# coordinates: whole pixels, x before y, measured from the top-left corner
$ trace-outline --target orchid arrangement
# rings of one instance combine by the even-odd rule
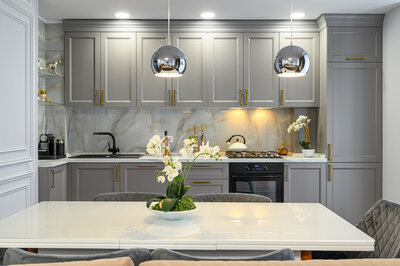
[[[300,115],[297,120],[290,125],[287,130],[288,133],[291,133],[296,132],[302,129],[304,129],[305,140],[300,142],[301,147],[304,149],[310,149],[310,137],[309,124],[311,123],[311,119],[304,115]]]
[[[219,152],[220,150],[219,146],[210,147],[208,143],[199,147],[198,152],[194,152],[194,147],[198,145],[197,139],[195,137],[191,136],[183,141],[183,146],[179,153],[186,162],[184,168],[178,156],[171,156],[170,152],[163,144],[161,137],[155,134],[149,141],[146,147],[147,153],[153,156],[162,157],[162,161],[166,165],[162,171],[156,171],[156,178],[157,182],[162,183],[168,182],[165,196],[157,197],[148,201],[147,204],[148,209],[154,201],[158,203],[151,207],[153,209],[167,212],[170,211],[182,211],[194,209],[196,208],[191,197],[185,195],[190,189],[190,185],[185,185],[185,181],[194,162],[198,159],[215,159],[216,161],[221,160]]]

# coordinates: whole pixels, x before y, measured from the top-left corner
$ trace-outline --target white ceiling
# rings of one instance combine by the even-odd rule
[[[167,0],[39,0],[39,12],[40,16],[47,20],[74,19],[113,19],[115,12],[123,11],[130,13],[132,19],[166,19],[166,14]],[[287,19],[289,15],[290,0],[171,0],[172,5],[171,10],[171,15],[173,19],[200,19],[200,13],[206,11],[211,11],[217,14],[215,19]],[[306,15],[305,19],[316,19],[321,13],[385,13],[389,11],[400,4],[400,0],[293,0],[293,12],[304,12]]]

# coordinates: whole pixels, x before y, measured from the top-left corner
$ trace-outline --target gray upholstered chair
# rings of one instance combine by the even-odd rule
[[[77,256],[65,255],[44,255],[33,253],[20,249],[7,249],[7,250],[4,256],[4,265],[23,264],[28,264],[51,263],[59,262],[82,261],[88,261],[92,260],[105,259],[125,257],[130,257],[135,265],[138,266],[142,262],[146,261],[151,260],[151,255],[149,249],[141,249],[132,249],[122,250],[106,253],[91,255],[81,255]]]
[[[133,201],[131,202],[140,201],[147,201],[158,196],[160,196],[161,195],[156,193],[140,192],[118,192],[114,193],[104,193],[96,195],[93,199],[93,201]]]
[[[0,265],[3,265],[3,261],[4,255],[6,251],[6,249],[1,248],[0,251]]]
[[[221,193],[219,194],[199,194],[192,196],[193,200],[196,202],[257,202],[272,203],[271,199],[265,196],[253,194],[237,193]]]
[[[228,258],[228,257],[224,258],[218,257],[219,258],[205,257],[197,257],[180,253],[175,251],[164,249],[155,249],[151,254],[151,260],[181,260],[200,261],[198,260],[205,261],[278,261],[295,260],[294,253],[289,249],[284,249],[268,253],[267,254],[253,257]]]
[[[372,252],[313,252],[313,258],[318,259],[350,259],[373,258],[400,258],[400,205],[386,200],[380,200],[372,206],[357,225],[357,228],[375,239],[375,250]]]

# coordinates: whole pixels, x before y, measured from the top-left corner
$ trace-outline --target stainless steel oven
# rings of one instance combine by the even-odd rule
[[[255,194],[267,196],[274,202],[283,202],[284,198],[284,163],[229,163],[229,173],[230,177],[229,182],[230,192],[241,193]]]

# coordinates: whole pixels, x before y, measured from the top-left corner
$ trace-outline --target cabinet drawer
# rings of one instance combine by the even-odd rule
[[[229,191],[229,180],[213,180],[197,179],[193,179],[191,180],[187,180],[186,184],[191,186],[191,188],[189,192],[188,191],[188,195],[193,195],[207,193],[228,193]]]
[[[369,27],[332,27],[328,32],[328,61],[343,62],[382,62],[382,32],[381,28]]]
[[[217,180],[215,179],[224,180],[228,180],[229,178],[229,169],[228,164],[224,163],[195,163],[192,167],[189,173],[188,178],[188,179],[192,180],[197,179],[202,179],[200,180],[206,179]]]

